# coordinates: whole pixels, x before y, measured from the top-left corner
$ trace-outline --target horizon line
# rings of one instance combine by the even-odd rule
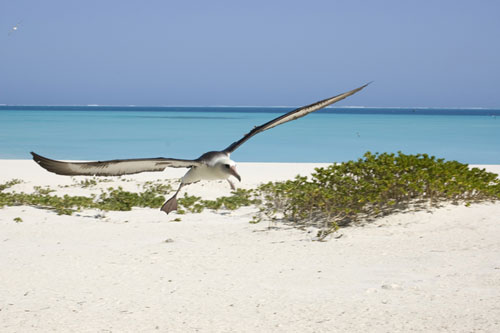
[[[274,105],[138,105],[130,104],[132,105],[109,104],[0,104],[0,107],[117,107],[132,108],[137,107],[166,108],[170,107],[189,108],[297,108],[302,106]],[[352,106],[328,106],[324,109],[337,109],[348,108],[357,109],[445,109],[468,110],[500,110],[500,107],[466,107],[452,106],[444,107],[430,106],[426,107],[418,106],[363,106],[350,105]]]

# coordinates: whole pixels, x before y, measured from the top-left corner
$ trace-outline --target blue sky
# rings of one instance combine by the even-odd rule
[[[135,105],[303,105],[356,87],[370,81],[375,81],[367,90],[337,105],[352,105],[401,107],[500,107],[500,2],[495,0],[387,1],[258,1],[198,1],[136,1],[0,0],[0,104],[71,105],[76,104]],[[10,31],[21,20],[18,31]]]

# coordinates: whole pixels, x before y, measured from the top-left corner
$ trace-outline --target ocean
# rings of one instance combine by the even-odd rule
[[[0,106],[0,159],[31,159],[30,150],[53,159],[84,160],[96,160],[150,157],[196,158],[206,151],[223,149],[240,138],[251,129],[293,109],[292,107],[178,107],[60,106],[5,106]],[[244,162],[338,162],[361,158],[366,151],[381,152],[427,153],[438,157],[470,164],[500,164],[500,110],[487,109],[375,108],[350,107],[346,108],[328,108],[274,128],[253,137],[232,154],[232,160]]]

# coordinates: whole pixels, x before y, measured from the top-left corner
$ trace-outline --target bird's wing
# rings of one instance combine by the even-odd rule
[[[51,172],[61,175],[69,175],[74,176],[78,175],[101,176],[115,176],[145,172],[162,171],[167,167],[182,168],[187,168],[201,165],[201,162],[194,160],[186,160],[165,158],[133,159],[115,160],[91,162],[66,162],[49,159],[32,152],[31,153],[34,160],[42,167]]]
[[[254,127],[250,132],[244,135],[242,139],[233,143],[223,151],[230,154],[245,142],[255,135],[259,133],[272,128],[279,125],[305,116],[308,114],[323,108],[327,106],[337,102],[347,97],[356,93],[366,87],[369,83],[355,89],[330,98],[325,99],[320,101],[294,110],[289,112],[266,123],[262,125]]]

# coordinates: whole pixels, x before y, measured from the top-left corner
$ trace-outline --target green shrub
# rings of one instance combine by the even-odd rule
[[[71,215],[74,211],[89,208],[94,209],[127,211],[132,209],[132,207],[147,207],[156,208],[161,206],[165,199],[165,197],[157,192],[155,187],[149,187],[144,191],[139,193],[124,191],[121,187],[115,188],[109,188],[101,193],[98,197],[94,195],[88,196],[72,196],[66,195],[62,196],[50,195],[55,190],[35,186],[35,192],[31,194],[21,193],[8,193],[1,190],[12,186],[13,181],[0,185],[0,208],[4,206],[15,206],[24,205],[53,210],[59,214]]]
[[[173,191],[170,184],[154,184],[151,182],[146,182],[142,187],[142,192],[132,192],[126,191],[121,187],[115,188],[111,187],[102,191],[100,195],[82,196],[72,196],[66,195],[62,196],[52,195],[54,190],[47,187],[34,186],[35,191],[31,194],[21,193],[9,193],[2,191],[21,182],[18,180],[14,180],[0,185],[0,208],[4,206],[11,206],[26,205],[40,208],[53,210],[60,215],[70,215],[77,210],[86,209],[98,209],[106,211],[128,211],[135,207],[140,207],[159,208],[165,201],[164,193]],[[206,208],[215,210],[222,209],[235,210],[242,206],[247,206],[258,202],[251,198],[252,194],[252,190],[237,189],[231,196],[217,198],[216,200],[201,200],[201,197],[189,196],[186,193],[183,198],[178,199],[180,207],[178,213],[183,214],[187,211],[194,213],[200,213]],[[85,188],[94,184],[88,181],[80,181],[75,185]]]
[[[179,204],[190,212],[195,213],[201,213],[205,208],[215,210],[224,209],[231,210],[235,210],[241,207],[253,205],[260,203],[260,200],[253,198],[254,190],[237,189],[237,190],[231,192],[232,196],[225,196],[217,198],[214,200],[201,200],[201,197],[184,195],[185,196],[177,200]]]
[[[329,166],[325,168],[317,168],[310,178],[297,176],[294,180],[279,182],[270,182],[259,187],[263,201],[261,212],[271,218],[281,218],[301,226],[312,225],[331,231],[361,219],[366,220],[412,207],[417,209],[428,206],[435,207],[445,201],[469,203],[500,199],[500,182],[496,174],[475,168],[469,169],[468,165],[453,161],[445,161],[426,154],[406,155],[400,152],[396,154],[374,154],[367,152],[362,159]]]
[[[0,192],[4,191],[4,190],[13,186],[17,184],[23,183],[22,182],[22,181],[18,179],[14,179],[2,184],[0,184]]]

